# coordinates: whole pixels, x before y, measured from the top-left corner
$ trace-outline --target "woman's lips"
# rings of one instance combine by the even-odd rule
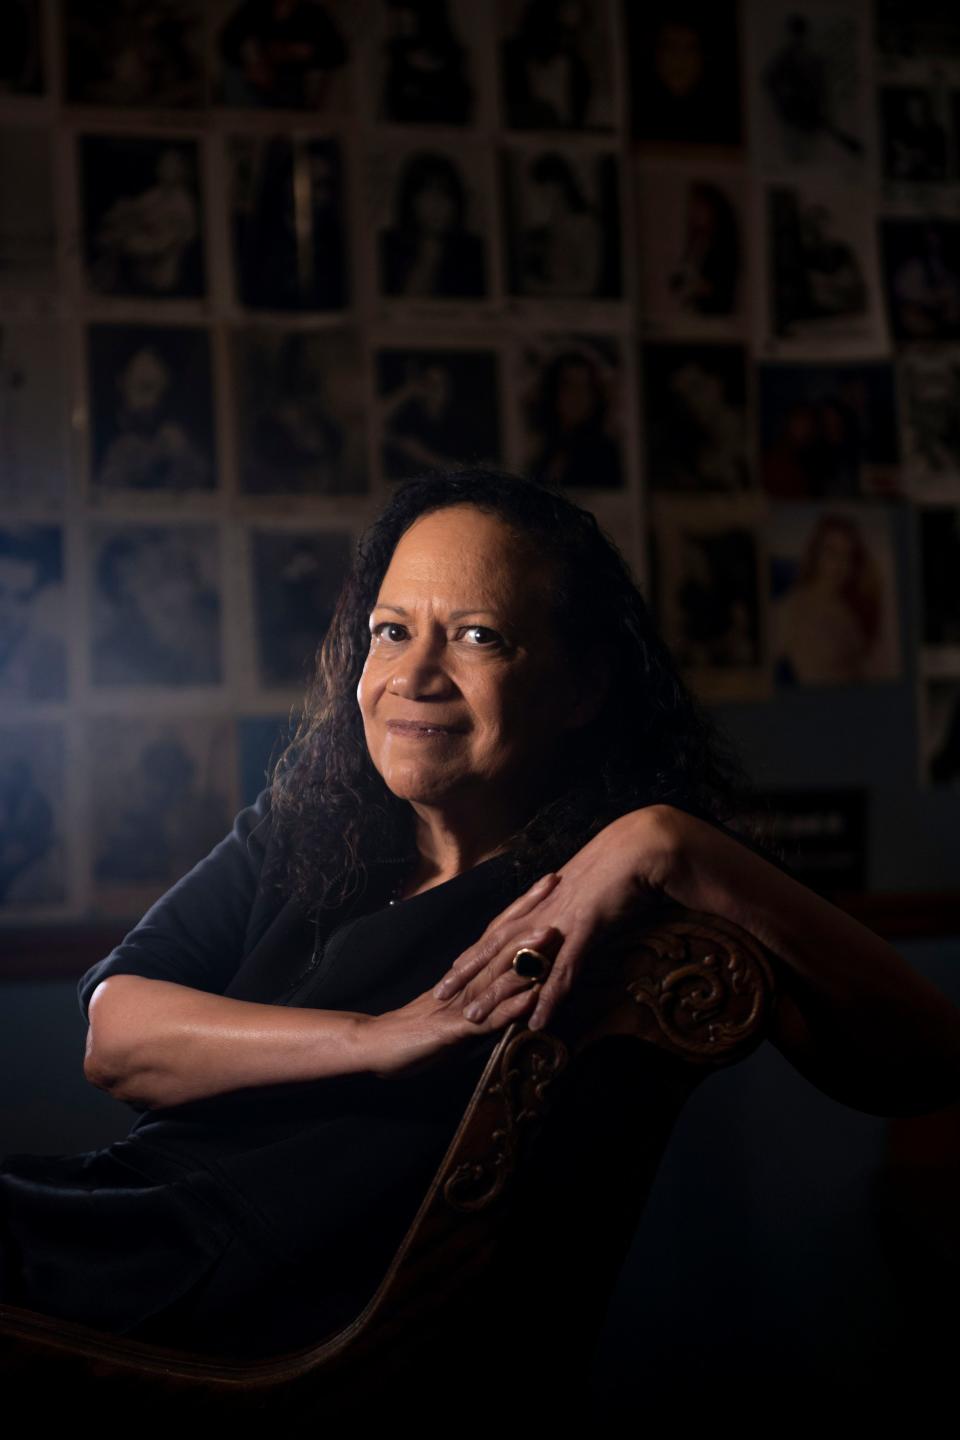
[[[406,720],[387,720],[387,728],[390,732],[415,738],[443,738],[463,733],[461,729],[453,726]]]

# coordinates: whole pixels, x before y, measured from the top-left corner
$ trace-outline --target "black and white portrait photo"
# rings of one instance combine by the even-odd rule
[[[939,345],[927,347],[905,347],[899,359],[899,392],[902,415],[902,437],[904,470],[912,493],[942,493],[960,499],[960,347]]]
[[[768,327],[775,344],[814,347],[829,341],[830,346],[884,348],[884,329],[878,304],[875,239],[873,213],[859,201],[855,192],[830,191],[794,186],[770,186],[766,194]]]
[[[705,698],[756,698],[764,692],[764,628],[760,537],[754,517],[727,503],[683,501],[658,502],[655,508],[654,550],[660,624],[664,636],[695,689]]]
[[[237,136],[230,142],[231,190],[231,219],[236,295],[240,303],[249,309],[287,311],[325,311],[344,307],[348,299],[348,286],[340,145],[337,139],[274,136]]]
[[[619,489],[625,481],[621,428],[621,395],[623,384],[623,364],[620,344],[615,338],[561,335],[543,337],[523,345],[521,381],[521,416],[524,427],[523,472],[553,484],[586,489]]]
[[[507,127],[520,130],[610,130],[615,123],[616,86],[609,0],[590,3],[585,0],[499,0],[501,32],[500,57],[503,114]]]
[[[651,334],[687,339],[701,335],[738,334],[746,324],[746,240],[744,218],[744,180],[742,172],[728,168],[648,162],[638,168],[639,245],[643,323]]]
[[[500,461],[501,435],[497,355],[490,350],[382,350],[377,357],[379,428],[382,474],[386,480],[401,480],[425,471],[445,469],[462,462]]]
[[[480,150],[431,149],[385,153],[374,163],[381,183],[373,187],[391,199],[378,220],[378,272],[380,292],[386,297],[432,299],[484,297],[488,289],[488,263],[482,169],[485,160]]]
[[[233,332],[230,348],[233,372],[236,444],[241,492],[253,495],[322,495],[355,494],[367,489],[366,412],[362,358],[357,336],[353,331],[246,328]]]
[[[342,0],[216,0],[211,6],[217,101],[224,105],[237,108],[342,111],[349,108],[351,71],[350,18],[353,7]]]
[[[765,492],[778,499],[792,499],[897,494],[900,484],[894,377],[890,363],[852,364],[774,364],[759,366],[759,392],[760,474]]]
[[[4,725],[0,730],[0,914],[16,913],[17,909],[60,905],[67,897],[67,863],[63,806],[66,776],[63,730],[57,725],[32,722],[22,725]]]
[[[624,7],[629,58],[629,86],[633,138],[649,145],[680,143],[713,146],[739,146],[743,132],[737,3],[733,0],[651,0],[643,5],[629,3]]]
[[[66,699],[67,657],[65,638],[65,600],[63,584],[63,535],[60,526],[36,524],[0,527],[0,699],[36,701]]]
[[[769,175],[802,171],[824,172],[838,184],[866,181],[871,102],[867,76],[867,8],[856,0],[785,0],[745,0],[744,23],[749,42],[753,149],[762,168]]]
[[[91,779],[91,868],[96,899],[107,911],[116,912],[128,905],[138,911],[187,872],[214,847],[230,827],[235,797],[235,746],[232,722],[224,717],[191,716],[162,719],[101,716],[88,722],[86,761]]]
[[[887,218],[881,224],[884,269],[891,330],[897,340],[960,340],[960,220]]]
[[[10,125],[0,128],[0,292],[21,295],[24,291],[49,292],[55,288],[57,277],[57,238],[54,205],[51,143],[49,133],[38,129],[20,129]]]
[[[218,684],[222,678],[221,647],[221,575],[219,535],[214,526],[197,524],[97,524],[91,527],[90,568],[92,641],[91,676],[95,686],[154,686],[177,687]]]
[[[746,361],[744,348],[736,345],[650,345],[643,347],[643,380],[645,400],[646,476],[652,488],[678,492],[742,491],[752,486],[748,452],[748,435]]]
[[[287,530],[263,528],[251,532],[251,584],[259,684],[264,690],[288,689],[302,691],[313,670],[317,650],[329,626],[337,598],[351,562],[354,539],[348,532],[310,529]]]
[[[88,330],[88,362],[90,401],[90,482],[97,490],[117,492],[209,491],[217,485],[210,344],[208,332],[202,328],[134,325],[95,325]]]
[[[0,8],[0,96],[31,96],[40,94],[44,88],[46,68],[44,52],[44,22],[41,0],[6,0]]]
[[[477,53],[487,15],[470,0],[375,0],[370,9],[374,39],[374,79],[377,118],[382,122],[403,125],[466,125],[477,119],[480,98]]]
[[[98,136],[80,138],[86,271],[89,288],[102,294],[168,298],[195,298],[204,294],[203,220],[199,178],[199,159],[196,141]]]
[[[68,103],[109,107],[198,108],[206,104],[207,92],[204,71],[205,6],[202,0],[150,0],[149,4],[128,0],[63,0],[62,11],[65,98]]]
[[[0,323],[0,503],[5,505],[44,504],[61,501],[66,487],[66,411],[63,333],[56,323]]]
[[[617,299],[621,293],[621,271],[618,167],[615,155],[577,150],[510,150],[504,158],[505,208],[507,228],[508,289],[511,295],[549,299]]]
[[[879,109],[881,129],[882,174],[890,186],[927,186],[946,182],[949,175],[949,143],[946,93],[931,85],[884,85],[879,92]]]

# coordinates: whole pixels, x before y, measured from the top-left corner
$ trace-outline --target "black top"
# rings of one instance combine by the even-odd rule
[[[74,1156],[8,1156],[0,1164],[4,1299],[124,1334],[215,1354],[267,1354],[321,1339],[354,1318],[375,1290],[413,1218],[500,1034],[480,1034],[413,1076],[384,1079],[365,1074],[248,1088],[222,1096],[142,1113],[126,1138],[100,1151]],[[378,1014],[398,1007],[428,990],[518,892],[508,855],[497,856],[409,900],[387,904],[395,875],[381,866],[360,901],[328,917],[319,932],[295,903],[271,900],[260,887],[269,796],[266,791],[236,818],[232,833],[154,905],[114,952],[84,975],[78,989],[83,1010],[100,980],[113,973],[134,973],[248,999]]]

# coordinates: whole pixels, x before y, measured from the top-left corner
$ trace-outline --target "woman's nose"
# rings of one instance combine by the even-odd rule
[[[402,696],[408,700],[430,700],[448,695],[453,689],[453,683],[443,663],[443,642],[424,634],[404,647],[402,655],[398,655],[387,688],[395,696]]]
[[[426,636],[421,639],[412,641],[397,658],[387,687],[390,692],[411,699],[440,697],[449,694],[453,687],[452,682],[443,663],[443,647]]]

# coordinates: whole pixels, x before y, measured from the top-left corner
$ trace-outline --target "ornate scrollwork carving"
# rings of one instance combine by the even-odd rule
[[[760,955],[718,929],[678,924],[646,937],[629,961],[627,991],[635,1003],[648,1009],[668,1047],[691,1058],[717,1061],[729,1057],[758,1036],[771,988],[769,967]]]
[[[490,1140],[482,1154],[463,1160],[448,1176],[443,1189],[444,1197],[451,1206],[461,1211],[475,1211],[488,1207],[501,1192],[517,1165],[523,1145],[540,1121],[547,1105],[549,1087],[567,1063],[568,1052],[564,1042],[544,1031],[531,1031],[521,1028],[504,1047],[497,1070],[484,1091],[481,1104],[498,1112],[492,1123],[483,1126]]]

